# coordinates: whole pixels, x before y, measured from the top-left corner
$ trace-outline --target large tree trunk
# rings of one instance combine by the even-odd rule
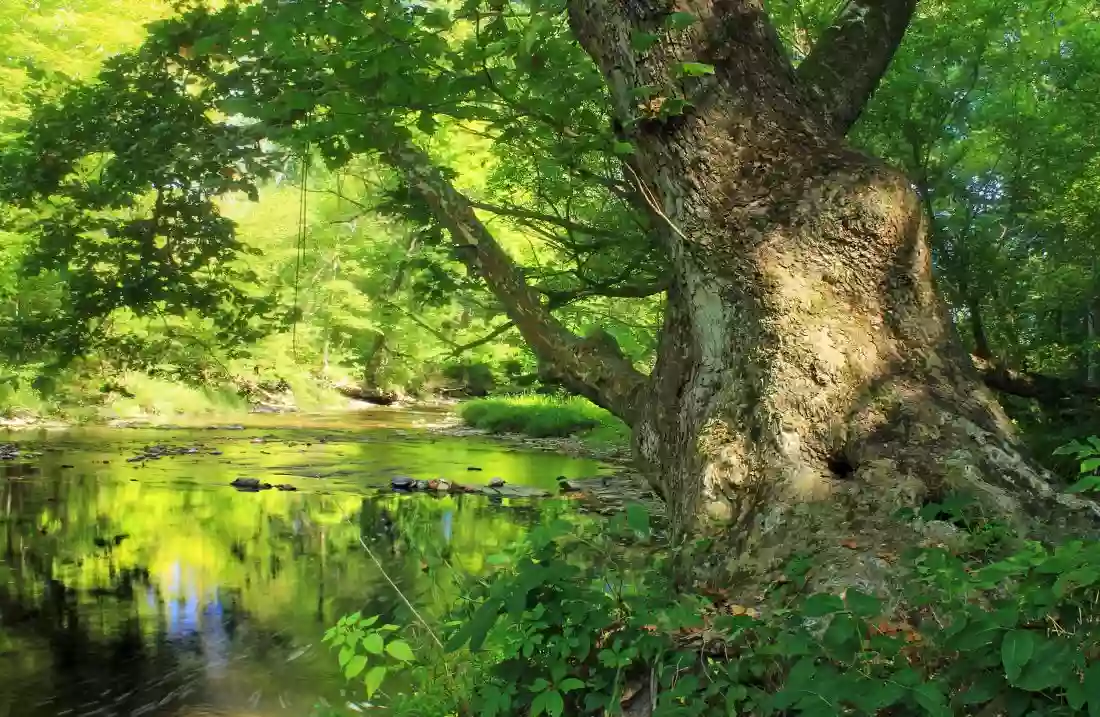
[[[681,530],[705,515],[724,521],[743,566],[757,570],[786,550],[820,549],[861,574],[874,562],[840,546],[851,537],[878,551],[912,545],[914,533],[894,517],[898,507],[916,507],[953,489],[969,489],[988,507],[1013,518],[1052,504],[1096,514],[1095,506],[1053,492],[1045,475],[1020,456],[1009,423],[965,356],[933,286],[922,209],[910,182],[898,172],[849,147],[843,138],[876,84],[914,9],[911,0],[880,0],[850,5],[796,73],[789,65],[760,4],[754,0],[680,3],[677,7],[610,0],[574,0],[569,4],[572,29],[605,74],[625,135],[637,148],[628,168],[662,227],[674,273],[651,399],[635,425],[637,448]],[[690,98],[696,107],[684,115],[659,120],[636,106],[634,87],[660,87]],[[632,50],[631,33],[662,33],[663,18],[675,9],[698,16],[699,24],[643,53]],[[711,63],[715,75],[686,81],[673,68],[686,61]]]
[[[1100,519],[1096,505],[1052,490],[1048,476],[1020,455],[1009,423],[964,352],[933,286],[923,212],[910,182],[902,174],[855,150],[843,139],[884,70],[913,10],[913,0],[872,0],[849,6],[795,73],[757,0],[697,1],[675,8],[639,0],[569,0],[570,26],[606,76],[622,135],[637,148],[626,168],[661,234],[670,260],[668,302],[655,373],[644,378],[607,342],[581,339],[565,330],[476,216],[469,200],[455,190],[422,151],[406,141],[396,141],[381,151],[444,222],[469,267],[485,279],[541,362],[575,389],[621,416],[634,427],[637,452],[681,536],[705,518],[724,526],[736,567],[757,573],[790,550],[817,550],[840,583],[869,578],[885,565],[873,555],[912,545],[915,527],[895,518],[897,508],[915,508],[952,490],[969,490],[991,510],[1013,520],[1054,507],[1061,515]],[[641,53],[634,50],[637,34],[663,34],[665,16],[674,9],[692,12],[701,22]],[[688,97],[695,106],[682,116],[650,117],[653,103],[636,101],[639,87],[659,87],[659,95]],[[679,62],[712,63],[715,75],[686,80],[674,70]],[[851,551],[852,537],[867,551]]]

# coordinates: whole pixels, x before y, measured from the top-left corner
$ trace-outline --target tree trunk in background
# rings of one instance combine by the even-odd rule
[[[368,388],[379,388],[380,378],[379,374],[384,364],[387,340],[385,332],[378,332],[372,337],[364,354],[363,371],[363,385]],[[403,256],[390,283],[381,295],[381,300],[388,306],[388,300],[399,291],[403,285],[407,271],[408,261],[418,249],[415,234],[409,233],[406,237],[402,250]],[[386,308],[387,313],[392,309]]]
[[[367,349],[364,353],[363,378],[364,386],[370,388],[379,388],[379,373],[383,363],[386,341],[386,334],[378,333],[372,337]]]
[[[1090,384],[1095,384],[1097,379],[1097,358],[1096,354],[1097,326],[1097,313],[1096,300],[1090,301],[1086,317],[1087,340],[1086,353],[1086,382]]]
[[[752,0],[679,3],[675,8],[698,16],[697,26],[643,54],[632,50],[632,32],[660,33],[667,7],[639,2],[622,5],[612,0],[572,0],[569,13],[574,32],[603,71],[627,135],[637,148],[628,167],[663,231],[674,274],[651,392],[635,425],[636,446],[681,533],[703,515],[722,520],[736,559],[730,567],[757,572],[791,550],[815,550],[834,571],[832,578],[847,583],[886,567],[881,559],[840,546],[851,537],[872,552],[899,550],[914,543],[914,531],[895,517],[898,507],[917,507],[953,489],[968,489],[995,511],[1015,518],[1054,502],[1076,511],[1097,511],[1090,503],[1055,494],[1044,475],[1019,455],[1008,419],[972,369],[933,286],[922,208],[908,178],[848,146],[843,139],[901,37],[915,3],[902,0],[868,0],[859,19],[843,18],[825,36],[795,76],[760,5]],[[696,106],[687,116],[662,120],[639,117],[634,87],[680,87]],[[677,62],[712,63],[716,74],[691,81],[678,78]],[[881,67],[867,72],[868,58],[879,58]]]
[[[974,343],[974,355],[982,359],[989,360],[992,356],[987,334],[986,334],[980,300],[972,297],[968,302],[968,321]]]

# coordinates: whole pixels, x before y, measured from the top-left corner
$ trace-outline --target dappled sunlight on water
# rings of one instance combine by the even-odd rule
[[[336,705],[363,698],[356,684],[346,694],[334,658],[318,643],[322,632],[344,614],[358,610],[406,620],[400,604],[358,542],[362,533],[391,576],[422,610],[443,611],[456,595],[456,573],[481,571],[484,557],[519,537],[538,516],[538,503],[464,495],[400,495],[389,492],[389,479],[395,474],[483,484],[496,475],[514,484],[553,487],[556,476],[580,477],[600,472],[599,464],[550,454],[521,452],[483,440],[437,437],[415,431],[416,414],[381,411],[350,417],[261,417],[244,428],[189,429],[101,428],[49,434],[11,434],[25,455],[7,460],[0,488],[0,717],[41,717],[57,715],[148,715],[248,717],[307,716],[320,697]],[[227,485],[236,477],[252,477],[298,490],[242,493]],[[127,461],[158,445],[196,450],[149,460]]]

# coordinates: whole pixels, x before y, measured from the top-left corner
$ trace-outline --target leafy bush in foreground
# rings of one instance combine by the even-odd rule
[[[736,715],[1079,715],[1100,716],[1100,630],[1093,610],[1100,601],[1100,544],[1078,540],[1051,547],[1032,541],[991,546],[990,535],[1003,539],[1009,534],[981,524],[966,551],[921,547],[900,559],[909,573],[902,608],[888,610],[878,598],[852,589],[842,595],[805,593],[807,561],[792,561],[758,606],[737,605],[718,594],[680,593],[668,578],[671,553],[655,547],[656,536],[643,509],[635,506],[608,524],[580,526],[558,518],[532,532],[525,542],[489,560],[498,567],[494,575],[475,584],[436,643],[424,640],[418,649],[425,662],[408,674],[415,694],[391,701],[394,715],[428,714],[424,700],[432,699],[433,714],[499,716],[652,714],[656,717]],[[966,528],[966,502],[953,499],[934,508]],[[631,565],[627,546],[644,548],[645,572]],[[481,659],[475,675],[463,670],[474,655]]]

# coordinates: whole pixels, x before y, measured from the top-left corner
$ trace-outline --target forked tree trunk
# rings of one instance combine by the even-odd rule
[[[703,514],[728,522],[727,535],[754,572],[788,549],[821,549],[860,572],[868,570],[867,556],[840,549],[850,538],[878,551],[913,544],[914,532],[894,517],[900,507],[917,507],[949,490],[966,489],[999,514],[1015,517],[1058,503],[1076,512],[1097,512],[1094,505],[1054,493],[1045,475],[1020,456],[1007,419],[964,355],[933,285],[921,205],[908,178],[848,146],[842,137],[873,90],[915,5],[905,0],[873,0],[849,6],[797,73],[789,66],[759,1],[657,3],[575,0],[569,5],[573,31],[604,73],[626,137],[637,147],[628,167],[663,231],[674,274],[650,399],[635,426],[637,447],[679,528],[691,525]],[[657,87],[661,95],[687,97],[695,106],[682,116],[652,118],[635,101],[638,87]],[[664,17],[673,10],[694,13],[698,25],[641,53],[630,40],[639,33],[664,34]],[[684,61],[710,63],[716,72],[701,79],[682,79],[675,66]]]
[[[1017,453],[1010,425],[995,400],[970,367],[935,292],[919,206],[905,179],[877,162],[838,146],[813,147],[791,138],[781,144],[791,155],[768,166],[769,185],[762,186],[741,176],[684,176],[685,186],[710,186],[715,192],[685,196],[680,217],[704,216],[708,221],[686,221],[675,259],[677,274],[654,378],[657,399],[649,403],[636,429],[639,451],[650,465],[673,517],[688,525],[700,511],[729,522],[735,546],[766,562],[775,547],[835,547],[859,534],[889,550],[912,542],[912,532],[897,529],[895,510],[938,498],[948,490],[969,489],[999,513],[1017,517],[1038,506],[1040,496],[1051,496],[1045,477]],[[688,163],[713,170],[722,160],[714,156]],[[697,148],[702,154],[723,149],[720,141]],[[804,170],[788,171],[796,155]]]
[[[1020,456],[1009,422],[965,355],[934,289],[921,206],[909,180],[881,162],[856,151],[842,139],[881,76],[913,10],[913,0],[852,1],[795,74],[757,0],[692,1],[673,7],[644,0],[569,0],[570,27],[605,75],[622,133],[637,148],[626,169],[662,235],[671,264],[668,303],[656,367],[651,377],[641,376],[612,344],[578,338],[558,322],[474,213],[471,205],[412,143],[400,140],[380,149],[446,225],[470,267],[487,281],[540,361],[569,385],[632,424],[639,456],[681,536],[707,516],[724,524],[735,566],[757,573],[787,551],[814,550],[834,569],[833,580],[850,584],[884,566],[873,555],[913,544],[916,534],[894,514],[955,489],[969,490],[992,511],[1014,519],[1054,507],[1061,515],[1100,520],[1097,505],[1053,491],[1047,475]],[[692,12],[700,23],[641,52],[636,49],[638,35],[665,33],[665,18],[674,10]],[[638,103],[639,88],[656,88],[656,101],[688,97],[695,106],[682,116],[650,117],[654,102]],[[714,76],[684,80],[676,64],[698,61],[714,65]],[[851,538],[868,550],[850,551]]]

